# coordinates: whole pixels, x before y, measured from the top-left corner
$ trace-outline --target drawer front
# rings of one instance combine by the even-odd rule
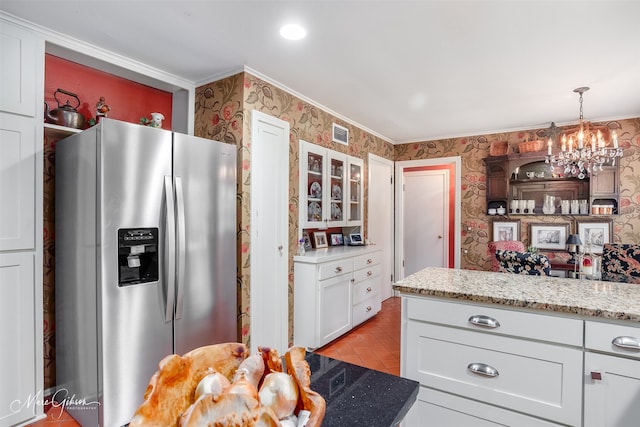
[[[380,264],[381,258],[381,251],[377,251],[363,255],[360,255],[353,258],[354,264],[354,269],[356,270],[368,267],[376,264]]]
[[[416,401],[403,421],[403,427],[446,426],[471,426],[475,427],[516,426],[541,427],[558,427],[559,424],[554,423],[471,400],[438,391],[425,387],[421,387]]]
[[[583,320],[556,317],[547,315],[515,311],[470,304],[465,304],[422,298],[408,297],[406,306],[407,318],[412,319],[496,334],[532,339],[582,347],[583,327]]]
[[[635,327],[616,324],[612,324],[589,321],[585,321],[585,348],[589,350],[595,350],[640,359],[640,327]]]
[[[381,273],[382,266],[379,264],[375,265],[369,266],[368,267],[354,271],[354,279],[356,283],[375,277],[380,277]]]
[[[361,302],[353,306],[352,318],[353,326],[355,326],[367,320],[372,317],[380,311],[381,307],[381,300],[379,294],[371,298]]]
[[[403,360],[405,376],[418,381],[425,386],[527,414],[571,425],[580,425],[582,408],[582,351],[579,349],[482,333],[419,322],[409,321],[406,326],[406,339],[408,350],[403,353],[413,355]]]
[[[353,269],[353,258],[347,258],[347,259],[325,263],[319,265],[319,280],[322,280],[339,276],[344,274],[348,274],[352,273]]]
[[[357,304],[375,295],[379,295],[380,293],[381,284],[379,279],[369,279],[362,281],[357,282],[352,286],[353,298],[353,303]]]

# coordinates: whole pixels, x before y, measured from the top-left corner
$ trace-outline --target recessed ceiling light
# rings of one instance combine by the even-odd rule
[[[286,39],[291,40],[300,40],[306,36],[306,30],[298,24],[288,24],[281,27],[280,31],[280,35]]]

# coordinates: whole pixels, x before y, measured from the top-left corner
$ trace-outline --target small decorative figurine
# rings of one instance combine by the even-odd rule
[[[96,105],[96,118],[98,119],[101,117],[107,117],[107,113],[111,110],[110,106],[105,103],[105,99],[102,95],[99,99],[98,103]]]
[[[148,125],[152,127],[161,128],[162,126],[162,120],[166,119],[165,118],[164,115],[160,113],[154,112],[155,113],[151,113],[151,121]]]

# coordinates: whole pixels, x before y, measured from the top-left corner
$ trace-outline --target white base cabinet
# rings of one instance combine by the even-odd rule
[[[585,344],[586,350],[584,362],[584,376],[585,380],[584,389],[584,427],[622,427],[640,425],[640,328],[587,321],[585,325]]]
[[[294,256],[294,345],[314,349],[319,348],[347,332],[357,325],[370,318],[380,311],[381,301],[380,251],[374,247],[336,247],[323,250],[313,251],[303,256]]]
[[[425,425],[420,420],[438,418],[436,425],[550,425],[554,423],[579,426],[582,418],[582,353],[581,341],[583,324],[581,320],[496,309],[476,305],[455,303],[418,297],[403,297],[401,375],[421,382],[420,402],[413,407],[405,425]],[[518,336],[518,330],[529,337]]]

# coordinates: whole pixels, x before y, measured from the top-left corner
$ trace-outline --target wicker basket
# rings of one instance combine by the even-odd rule
[[[544,141],[540,140],[532,140],[534,141],[530,141],[522,142],[518,144],[518,148],[520,153],[531,152],[536,152],[540,151],[544,149]]]
[[[490,156],[499,156],[507,154],[509,146],[507,141],[492,141],[490,145],[490,147],[489,152]]]

